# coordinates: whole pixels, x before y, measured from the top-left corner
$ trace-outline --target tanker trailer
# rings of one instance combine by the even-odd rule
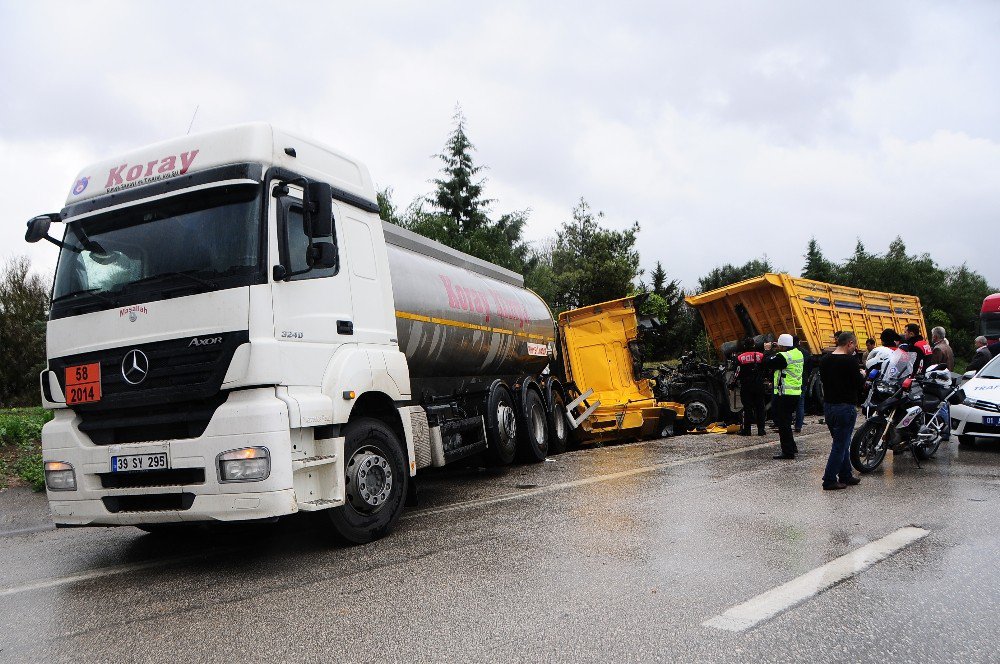
[[[383,221],[395,310],[398,345],[406,357],[413,399],[426,412],[430,438],[430,459],[418,457],[418,465],[440,465],[484,451],[493,464],[509,464],[516,456],[534,463],[565,449],[569,433],[566,417],[566,397],[559,379],[545,372],[555,353],[555,323],[546,302],[524,286],[521,275],[460,252]]]

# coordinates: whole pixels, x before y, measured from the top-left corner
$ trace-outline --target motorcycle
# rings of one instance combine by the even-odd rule
[[[956,405],[964,402],[965,396],[958,383],[946,369],[930,367],[922,378],[897,378],[900,374],[891,370],[883,377],[874,372],[868,375],[872,384],[863,407],[867,420],[854,434],[851,441],[850,455],[852,466],[862,473],[870,473],[880,466],[890,448],[897,454],[911,450],[918,468],[921,461],[932,457],[951,430],[945,403]]]

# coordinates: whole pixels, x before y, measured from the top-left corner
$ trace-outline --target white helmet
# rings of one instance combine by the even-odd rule
[[[945,365],[935,365],[924,372],[927,379],[931,380],[940,385],[951,385],[951,377],[950,372],[945,368],[941,368]]]

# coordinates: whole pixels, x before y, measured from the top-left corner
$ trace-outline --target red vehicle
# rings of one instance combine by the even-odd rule
[[[981,334],[986,337],[991,344],[1000,341],[1000,293],[987,296],[984,300],[981,310]]]

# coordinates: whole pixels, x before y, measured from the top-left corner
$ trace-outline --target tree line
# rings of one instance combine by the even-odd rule
[[[640,312],[660,319],[663,333],[646,344],[647,359],[663,359],[691,349],[711,352],[698,314],[684,303],[685,291],[678,280],[670,278],[659,260],[644,282],[636,243],[640,226],[637,221],[623,231],[604,227],[605,216],[581,197],[551,238],[531,245],[522,237],[531,210],[521,210],[493,216],[493,200],[484,194],[486,180],[471,154],[475,149],[466,132],[466,120],[459,108],[443,151],[435,156],[442,164],[431,194],[418,198],[401,212],[392,200],[390,187],[378,192],[382,218],[455,248],[523,274],[526,285],[540,295],[555,312],[631,295],[645,295]],[[909,255],[901,238],[897,237],[884,253],[869,252],[860,240],[853,255],[841,262],[826,259],[814,237],[807,245],[802,277],[859,288],[916,295],[921,299],[928,327],[944,326],[957,355],[971,357],[973,339],[978,333],[978,314],[983,297],[994,291],[983,276],[966,266],[942,268],[927,254]],[[784,271],[763,254],[739,265],[720,264],[698,279],[697,292],[709,291],[766,273]]]
[[[645,282],[637,242],[640,225],[636,220],[623,230],[607,228],[605,212],[594,210],[582,195],[549,239],[529,244],[523,235],[531,210],[494,213],[496,200],[486,197],[484,167],[475,161],[464,115],[459,108],[442,152],[434,156],[440,163],[440,173],[430,181],[434,189],[401,209],[393,199],[391,186],[377,193],[381,218],[454,248],[524,275],[525,284],[546,301],[554,313],[630,295],[643,295],[640,313],[660,319],[663,332],[646,343],[646,360],[673,358],[690,349],[711,353],[698,313],[683,303],[687,293],[677,279],[671,279],[659,260]],[[942,268],[927,254],[911,255],[898,236],[884,253],[871,252],[859,240],[853,254],[841,262],[825,258],[815,238],[808,241],[802,277],[848,286],[917,295],[921,300],[928,326],[944,326],[958,356],[971,357],[973,339],[978,333],[978,314],[983,297],[994,291],[983,276],[966,266]],[[32,273],[29,259],[22,257],[9,260],[0,273],[0,406],[38,404],[38,374],[45,366],[44,323],[49,291],[48,279]],[[769,272],[783,271],[765,255],[738,265],[719,265],[698,279],[697,293],[715,289]]]

